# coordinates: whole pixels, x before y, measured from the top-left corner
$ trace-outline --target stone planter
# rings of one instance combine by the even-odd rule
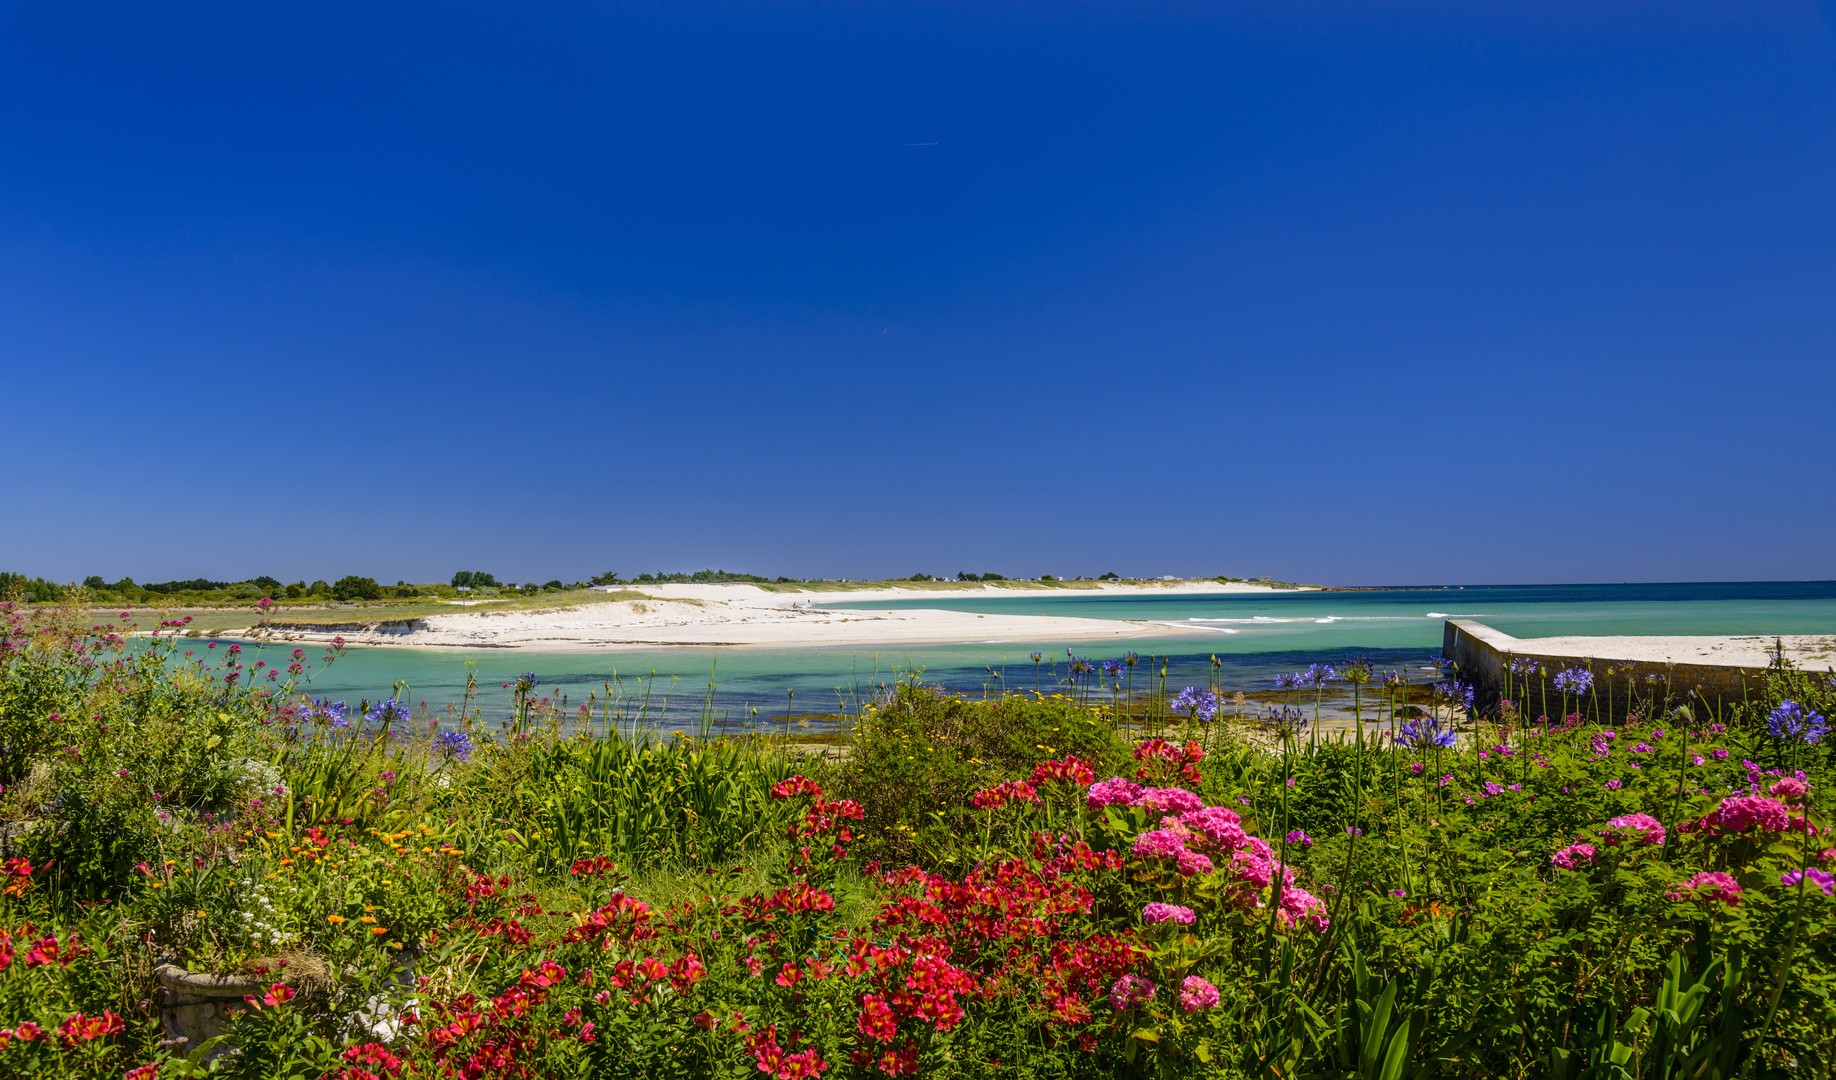
[[[155,966],[153,973],[161,989],[161,1018],[165,1036],[182,1054],[227,1031],[233,1014],[246,1008],[245,996],[263,994],[272,983],[286,980],[283,976],[215,975],[189,972],[169,962]],[[347,1040],[392,1042],[402,1029],[401,1019],[385,994],[372,995],[360,1009],[346,1017],[341,1027]],[[399,957],[392,984],[399,989],[414,986],[413,953]],[[323,989],[302,994],[307,1001],[322,1001],[327,996]],[[210,1056],[230,1052],[231,1046],[222,1043]],[[416,1002],[410,997],[407,1004],[411,1009]]]
[[[231,1014],[246,1007],[244,996],[264,992],[268,982],[257,976],[193,974],[168,962],[154,968],[153,973],[162,991],[161,1016],[165,1037],[178,1045],[182,1054],[227,1031]]]

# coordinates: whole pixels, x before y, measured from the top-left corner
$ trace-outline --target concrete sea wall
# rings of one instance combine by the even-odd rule
[[[1555,675],[1568,668],[1581,668],[1594,674],[1594,687],[1585,708],[1571,698],[1568,708],[1607,720],[1623,719],[1632,709],[1686,705],[1702,710],[1698,718],[1712,718],[1751,698],[1763,687],[1765,668],[1724,664],[1675,663],[1613,657],[1613,638],[1602,636],[1598,654],[1590,657],[1536,653],[1534,641],[1522,641],[1473,620],[1451,619],[1444,622],[1443,656],[1454,661],[1460,679],[1475,687],[1477,707],[1489,710],[1512,688],[1522,715],[1560,717],[1564,698],[1552,683]],[[1539,672],[1506,680],[1513,660],[1534,663]]]

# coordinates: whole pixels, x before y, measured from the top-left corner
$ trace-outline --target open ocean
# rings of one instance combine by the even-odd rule
[[[1171,688],[1208,684],[1215,655],[1225,689],[1267,694],[1276,673],[1355,654],[1368,656],[1379,669],[1406,669],[1417,679],[1426,678],[1447,617],[1474,618],[1514,636],[1773,634],[1836,633],[1836,582],[1480,586],[1378,591],[1148,596],[1035,593],[1006,597],[943,594],[918,600],[853,602],[828,605],[838,609],[934,608],[982,613],[1034,614],[1149,621],[1164,625],[1164,635],[1073,648],[1091,660],[1111,659],[1123,649],[1166,660]],[[388,697],[396,680],[407,682],[409,700],[439,709],[464,693],[467,660],[474,661],[488,717],[508,713],[509,693],[501,687],[522,672],[536,673],[546,694],[565,695],[575,705],[617,678],[630,695],[650,679],[651,717],[670,727],[694,726],[712,679],[715,715],[740,722],[756,708],[763,717],[783,716],[788,706],[794,714],[830,713],[915,670],[925,682],[964,692],[1051,688],[1063,673],[1066,641],[985,641],[961,646],[660,649],[640,652],[568,653],[355,648],[316,676],[308,688],[314,695],[356,702]],[[1028,655],[1037,649],[1050,661],[1036,669]]]

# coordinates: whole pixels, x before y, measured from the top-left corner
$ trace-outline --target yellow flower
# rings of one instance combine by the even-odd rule
[[[432,853],[434,849],[430,847],[424,847],[421,849],[422,853]]]
[[[387,886],[392,884],[392,881],[389,879],[382,879],[380,884]]]
[[[335,925],[344,923],[346,920],[344,916],[334,914],[326,917],[328,922]]]

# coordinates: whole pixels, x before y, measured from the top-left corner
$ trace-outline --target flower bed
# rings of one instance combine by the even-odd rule
[[[967,703],[908,686],[859,722],[846,766],[793,760],[772,744],[630,741],[572,731],[530,677],[518,682],[499,733],[478,712],[434,717],[392,699],[367,710],[301,698],[244,653],[133,652],[86,628],[16,628],[1,646],[0,727],[36,715],[38,746],[4,782],[10,812],[51,821],[0,867],[0,1075],[393,1077],[1357,1075],[1575,1075],[1614,1061],[1629,1075],[1826,1075],[1836,1058],[1836,847],[1820,796],[1832,770],[1823,736],[1828,686],[1781,668],[1749,711],[1715,719],[1665,706],[1616,726],[1463,716],[1457,691],[1433,696],[1448,715],[1381,725],[1360,742],[1306,739],[1284,718],[1275,753],[1205,717],[1204,700],[1129,740],[1098,710],[1042,696]]]

